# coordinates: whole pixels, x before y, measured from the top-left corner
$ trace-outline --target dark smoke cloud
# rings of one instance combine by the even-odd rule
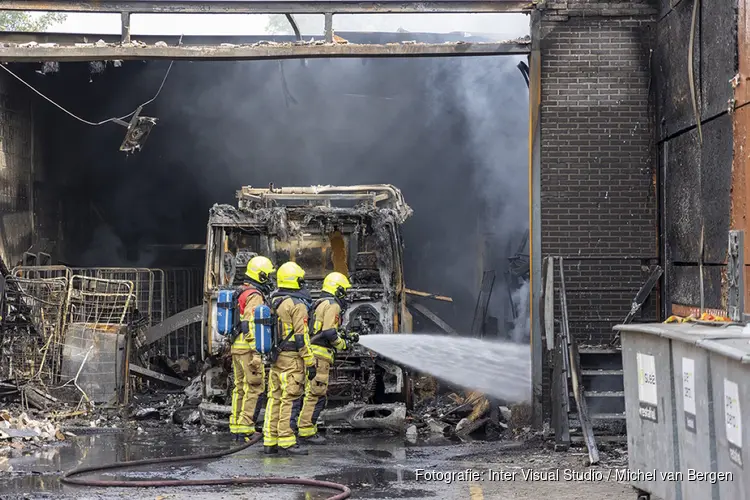
[[[454,106],[460,109],[465,119],[468,157],[472,164],[473,193],[481,202],[477,232],[482,234],[487,243],[484,256],[485,268],[496,271],[495,285],[489,311],[503,320],[511,313],[506,280],[507,258],[516,249],[528,224],[528,175],[527,171],[528,153],[528,92],[517,68],[519,58],[504,57],[488,59],[458,59],[452,68],[454,78],[451,85],[445,85],[438,74],[432,80],[431,93],[439,104],[435,109],[437,119],[440,111],[448,106]],[[464,271],[458,266],[449,272],[459,274]],[[476,293],[479,284],[472,282],[472,292]]]
[[[477,58],[349,60],[265,61],[234,63],[176,63],[159,99],[143,111],[160,119],[141,153],[127,158],[117,150],[125,130],[114,125],[92,129],[71,124],[69,118],[50,113],[53,128],[69,130],[69,139],[64,145],[66,169],[77,169],[111,231],[101,229],[84,247],[86,263],[100,259],[100,266],[151,262],[163,266],[170,264],[144,254],[146,243],[203,243],[208,209],[215,202],[234,203],[234,191],[243,185],[285,185],[391,183],[401,188],[415,215],[404,226],[407,283],[411,287],[454,296],[455,306],[430,305],[458,328],[470,327],[478,286],[478,232],[487,232],[486,265],[498,271],[491,312],[503,319],[509,306],[503,280],[508,244],[515,248],[528,222],[527,178],[528,92],[514,56]],[[78,97],[67,94],[67,101],[108,103],[100,109],[85,108],[92,119],[124,113],[150,96],[160,83],[167,65],[163,63],[125,63],[121,69],[110,68],[91,84],[79,83]],[[82,78],[69,71],[68,80]],[[64,66],[58,79],[66,78]]]

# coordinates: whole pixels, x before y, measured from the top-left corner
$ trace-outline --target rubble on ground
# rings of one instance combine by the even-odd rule
[[[20,387],[10,381],[4,381],[3,388],[17,387],[14,391],[4,391],[0,396],[0,403],[4,408],[0,413],[0,456],[16,450],[22,450],[29,446],[42,446],[82,434],[117,432],[129,429],[158,428],[173,424],[184,429],[200,426],[200,415],[195,400],[185,393],[158,389],[149,389],[132,395],[128,405],[95,404],[81,400],[80,393],[73,387],[44,388],[28,382]]]
[[[22,412],[15,417],[9,410],[0,410],[0,456],[4,456],[15,450],[22,450],[28,447],[46,443],[64,441],[66,437],[59,425],[47,419],[37,420],[30,417],[27,413]]]
[[[406,430],[406,437],[408,441],[416,440],[417,434],[424,439],[438,436],[466,441],[477,439],[492,440],[524,439],[529,436],[525,431],[528,422],[525,405],[517,405],[512,408],[491,400],[478,391],[466,391],[462,394],[455,392],[435,395],[422,401],[414,410],[411,421]]]

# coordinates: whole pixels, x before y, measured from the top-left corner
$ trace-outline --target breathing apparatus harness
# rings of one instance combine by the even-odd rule
[[[273,336],[273,345],[267,356],[268,361],[272,364],[276,362],[282,345],[289,341],[295,333],[294,329],[281,341],[280,337],[283,327],[278,317],[277,310],[281,303],[288,298],[295,298],[301,301],[306,306],[308,313],[308,318],[312,317],[312,306],[313,308],[312,298],[307,289],[302,288],[298,290],[278,289],[270,295],[271,309],[271,317],[267,319],[265,324],[269,325],[274,329]]]

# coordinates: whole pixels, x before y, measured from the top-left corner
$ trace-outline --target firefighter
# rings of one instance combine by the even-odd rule
[[[315,363],[310,347],[308,324],[309,311],[312,305],[311,295],[304,285],[304,270],[294,262],[288,262],[277,268],[277,289],[271,296],[271,303],[277,319],[275,331],[277,350],[273,353],[269,381],[263,431],[264,439],[264,454],[282,453],[288,455],[306,455],[307,451],[297,444],[292,425],[294,402],[302,396],[306,375],[309,380],[315,377]]]
[[[239,327],[231,347],[232,364],[234,376],[234,388],[232,394],[232,412],[230,416],[230,431],[237,440],[248,439],[255,431],[255,424],[260,410],[259,399],[265,388],[265,376],[262,358],[255,348],[255,336],[254,313],[255,308],[265,303],[273,287],[271,276],[275,270],[272,262],[267,257],[257,256],[249,260],[237,300],[237,311],[239,315]]]
[[[301,441],[312,444],[325,444],[325,438],[318,433],[316,422],[327,401],[327,392],[329,380],[329,372],[334,360],[335,353],[340,350],[346,350],[349,346],[349,342],[356,342],[359,335],[355,333],[345,334],[340,331],[343,314],[346,308],[346,296],[351,284],[346,276],[336,271],[327,275],[323,282],[321,298],[315,303],[313,316],[314,320],[313,331],[311,338],[311,348],[316,364],[316,374],[314,378],[307,381],[299,418],[297,422],[299,436]]]

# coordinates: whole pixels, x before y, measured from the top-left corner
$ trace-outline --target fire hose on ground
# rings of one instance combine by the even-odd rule
[[[120,462],[103,465],[80,467],[67,472],[61,477],[61,482],[72,485],[100,487],[138,487],[142,488],[157,487],[214,486],[265,485],[285,485],[306,486],[334,490],[340,492],[326,500],[342,500],[350,497],[351,491],[347,486],[331,482],[311,479],[276,477],[241,477],[210,479],[186,480],[99,480],[74,477],[84,474],[156,464],[209,460],[218,459],[244,450],[256,443],[263,437],[259,432],[247,442],[228,450],[209,454],[168,457]]]

